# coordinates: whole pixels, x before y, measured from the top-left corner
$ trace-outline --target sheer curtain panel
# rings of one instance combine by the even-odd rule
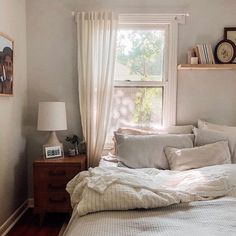
[[[116,43],[116,38],[118,23],[117,16],[111,12],[82,12],[77,14],[77,28],[78,50],[78,78],[79,100],[83,134],[87,144],[88,166],[96,166],[99,162],[105,141],[111,110],[114,68]]]

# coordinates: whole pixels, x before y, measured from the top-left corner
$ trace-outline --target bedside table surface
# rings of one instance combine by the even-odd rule
[[[86,161],[86,154],[80,154],[77,156],[69,157],[65,156],[64,158],[52,159],[43,159],[43,158],[35,160],[34,163],[34,165],[42,165],[40,164],[45,165],[43,164],[49,165],[66,164],[78,163]]]

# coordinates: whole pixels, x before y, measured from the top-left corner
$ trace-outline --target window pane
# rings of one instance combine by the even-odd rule
[[[107,135],[112,135],[113,131],[118,129],[120,127],[134,126],[151,127],[157,127],[161,125],[162,121],[162,88],[146,88],[128,87],[124,87],[120,88],[116,87],[114,90],[112,109],[110,128],[109,130],[110,134]]]
[[[123,81],[127,80],[134,81],[151,81],[149,80],[162,81],[163,79],[164,54],[165,30],[119,30],[117,38],[117,54],[115,70],[115,80]]]

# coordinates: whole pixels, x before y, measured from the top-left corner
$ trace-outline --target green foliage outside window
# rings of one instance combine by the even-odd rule
[[[119,35],[118,39],[117,54],[117,61],[130,69],[130,75],[136,75],[138,81],[145,81],[160,80],[162,71],[161,62],[162,59],[160,55],[162,47],[163,37],[165,36],[158,31],[140,31],[130,30],[121,32]],[[136,94],[135,99],[135,109],[132,118],[134,123],[148,125],[151,121],[153,110],[154,109],[152,100],[155,98],[161,98],[162,94],[162,90],[158,88],[140,88]]]

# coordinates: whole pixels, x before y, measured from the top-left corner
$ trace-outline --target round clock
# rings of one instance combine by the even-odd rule
[[[236,56],[236,47],[234,43],[230,40],[222,40],[216,45],[215,52],[215,57],[218,63],[229,63],[233,62]]]

